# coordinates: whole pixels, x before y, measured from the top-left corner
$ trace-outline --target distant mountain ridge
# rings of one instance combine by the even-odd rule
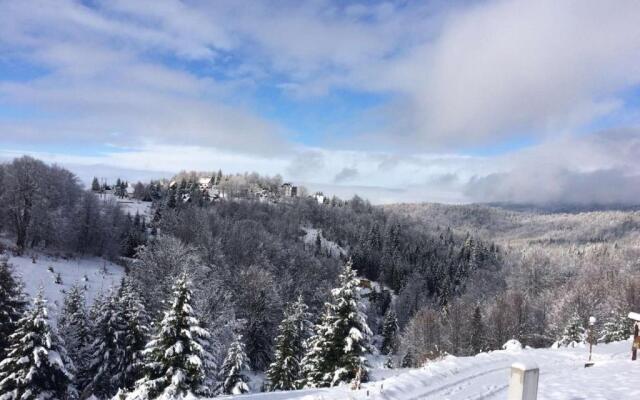
[[[563,211],[559,208],[554,211],[522,205],[489,204],[450,205],[434,203],[420,203],[418,204],[401,204],[385,205],[384,209],[434,227],[448,227],[460,233],[469,232],[503,244],[507,243],[511,244],[518,243],[529,245],[536,243],[553,243],[582,244],[612,241],[632,243],[640,234],[640,206],[632,209],[584,210],[580,211],[576,208]]]
[[[477,203],[480,205],[486,205],[492,207],[501,208],[506,210],[536,213],[579,213],[599,211],[640,211],[640,204],[600,204],[596,203],[592,204],[549,203],[544,205],[529,203],[490,202],[492,203]]]

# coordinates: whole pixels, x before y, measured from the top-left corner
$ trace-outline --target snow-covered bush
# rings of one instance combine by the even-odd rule
[[[599,341],[607,343],[615,341],[625,340],[630,338],[632,331],[632,322],[623,311],[612,311],[609,317],[604,324]]]
[[[575,347],[579,345],[584,343],[587,338],[585,330],[582,321],[580,317],[577,313],[574,313],[568,322],[563,331],[562,335],[558,341],[554,345],[554,347]]]
[[[517,340],[516,339],[512,339],[508,341],[502,346],[503,351],[504,350],[509,351],[515,351],[522,350],[523,348],[522,344]]]

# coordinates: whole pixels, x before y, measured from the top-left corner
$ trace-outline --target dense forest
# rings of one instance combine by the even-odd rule
[[[206,395],[246,392],[247,371],[266,372],[265,391],[332,385],[366,378],[367,356],[384,357],[387,367],[417,366],[446,354],[468,355],[500,347],[511,338],[531,346],[565,345],[585,340],[584,328],[590,315],[597,315],[603,341],[625,336],[625,312],[640,308],[640,253],[628,236],[637,233],[638,215],[623,212],[621,226],[611,226],[603,240],[583,240],[575,231],[543,239],[522,233],[525,226],[557,225],[571,216],[538,216],[486,207],[449,208],[377,207],[360,198],[318,200],[303,193],[293,197],[251,197],[249,186],[273,193],[279,190],[281,179],[252,174],[234,175],[213,174],[230,195],[214,200],[198,184],[198,175],[183,173],[171,180],[136,183],[132,196],[152,203],[150,215],[128,214],[111,198],[100,195],[101,185],[85,191],[71,172],[26,156],[0,166],[0,219],[7,252],[23,253],[92,254],[123,264],[127,273],[121,285],[103,293],[93,304],[86,304],[81,286],[68,293],[56,328],[49,328],[60,339],[52,344],[64,362],[47,366],[49,388],[65,382],[71,396],[154,398],[165,390],[188,390]],[[46,318],[45,299],[40,297],[28,308],[15,269],[0,262],[2,294],[0,298],[0,337],[17,337],[39,329],[36,322]],[[9,340],[0,347],[0,358],[14,359],[28,350]],[[0,371],[2,380],[19,372],[21,366],[8,362]],[[185,365],[175,388],[167,365]],[[598,218],[575,223],[588,233]],[[349,342],[348,353],[335,343]]]

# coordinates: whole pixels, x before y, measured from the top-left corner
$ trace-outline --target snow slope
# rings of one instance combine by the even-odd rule
[[[106,202],[107,201],[112,201],[117,203],[125,214],[131,214],[133,217],[136,213],[147,218],[147,219],[151,217],[151,210],[152,202],[145,202],[133,199],[124,198],[120,198],[110,193],[100,194],[99,198]]]
[[[327,252],[333,257],[339,258],[338,257],[347,255],[347,251],[336,243],[325,238],[322,234],[321,230],[313,228],[307,227],[302,227],[303,231],[305,232],[305,236],[303,238],[303,242],[307,245],[311,246],[315,246],[316,240],[318,235],[320,235],[321,245],[322,250]]]
[[[445,400],[506,399],[511,364],[522,361],[538,363],[540,374],[538,400],[591,400],[606,399],[619,400],[640,398],[640,387],[637,383],[637,378],[640,373],[640,361],[630,362],[631,341],[625,341],[610,344],[601,344],[594,347],[594,367],[584,369],[584,363],[588,355],[586,348],[506,350],[483,353],[473,357],[447,357],[442,360],[433,362],[420,369],[394,371],[397,375],[363,385],[360,391],[352,391],[346,386],[336,388],[253,394],[233,397],[244,400],[279,400],[283,399],[316,400],[376,399],[397,400],[440,399]],[[387,376],[392,370],[374,371],[374,378],[382,372]]]
[[[21,278],[25,284],[25,291],[33,297],[38,291],[41,285],[50,310],[50,317],[55,320],[64,298],[64,291],[68,290],[74,283],[79,283],[87,288],[86,294],[88,306],[100,292],[107,292],[110,287],[119,285],[119,282],[124,274],[123,268],[117,265],[96,257],[87,257],[66,259],[58,257],[54,257],[35,252],[21,256],[13,256],[9,258],[9,264],[13,265],[15,271]],[[61,284],[55,283],[56,276],[60,272]],[[36,262],[33,263],[32,255],[36,255]],[[52,267],[53,273],[48,269]]]

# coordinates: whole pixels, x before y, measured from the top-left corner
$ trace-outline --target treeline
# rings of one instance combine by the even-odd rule
[[[84,190],[74,175],[67,170],[55,165],[50,166],[36,159],[26,156],[14,160],[10,163],[0,164],[0,230],[15,237],[15,251],[21,253],[30,248],[41,248],[53,251],[96,255],[114,259],[122,255],[132,255],[135,247],[145,241],[146,229],[140,216],[125,215],[115,202],[101,200],[93,193]]]
[[[95,177],[91,186],[93,192],[100,193],[111,190],[116,197],[124,197],[129,186],[130,190],[128,197],[142,201],[154,202],[164,198],[171,199],[172,206],[178,206],[185,202],[202,204],[213,200],[210,188],[213,189],[216,198],[235,199],[253,199],[260,198],[274,200],[284,197],[283,180],[280,175],[270,176],[264,176],[255,172],[249,173],[223,174],[222,169],[217,172],[207,172],[183,171],[177,174],[170,179],[154,180],[147,183],[140,182],[132,183],[118,179],[115,184],[101,183]],[[308,194],[305,187],[296,187],[295,195],[290,193],[289,197],[304,197]]]
[[[416,364],[445,353],[472,355],[481,350],[499,349],[507,340],[516,339],[524,345],[534,347],[547,347],[553,345],[572,345],[586,341],[590,317],[596,317],[596,324],[589,329],[595,332],[595,338],[601,341],[621,340],[630,337],[632,322],[626,314],[640,308],[640,250],[638,246],[638,212],[594,212],[579,214],[535,214],[501,210],[485,206],[453,206],[426,204],[385,207],[397,215],[402,215],[435,230],[437,223],[450,222],[457,230],[469,228],[485,237],[502,243],[501,250],[503,286],[500,290],[476,293],[467,290],[444,306],[425,306],[405,329],[399,357],[410,352],[420,355]]]

